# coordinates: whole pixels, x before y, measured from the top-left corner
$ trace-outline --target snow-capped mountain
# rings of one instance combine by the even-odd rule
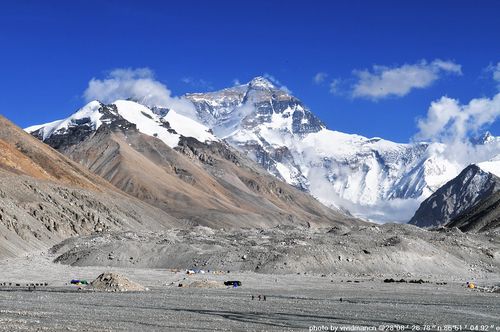
[[[355,215],[377,221],[405,221],[410,218],[420,202],[461,171],[462,166],[445,158],[442,153],[447,147],[442,144],[417,143],[413,144],[396,143],[379,138],[369,138],[330,130],[299,100],[261,76],[247,83],[215,92],[189,94],[185,97],[193,102],[203,123],[212,129],[215,135],[223,138],[258,162],[271,173],[291,184],[309,192],[325,204],[347,209]]]
[[[488,200],[500,191],[500,161],[498,157],[490,161],[470,165],[463,170],[459,175],[448,182],[429,197],[422,203],[409,223],[422,227],[429,227],[454,225],[454,221],[458,219],[463,219],[475,207]],[[461,226],[471,227],[470,222]]]
[[[127,100],[119,100],[107,105],[95,101],[91,102],[66,119],[27,128],[28,132],[125,192],[189,224],[216,227],[264,227],[287,224],[307,226],[329,226],[347,223],[357,224],[362,222],[337,210],[328,208],[306,193],[277,179],[248,158],[212,134],[207,127],[170,109],[155,107],[149,108],[136,102]]]
[[[142,133],[159,138],[171,147],[176,147],[181,136],[196,138],[199,142],[224,140],[259,164],[276,177],[300,189],[308,192],[326,205],[347,210],[356,216],[380,222],[409,220],[422,201],[460,173],[465,165],[447,157],[448,146],[440,143],[397,143],[379,138],[370,138],[331,130],[298,99],[263,77],[256,77],[248,83],[213,92],[188,94],[183,97],[194,104],[198,117],[196,121],[171,110],[159,107],[147,107],[132,101],[120,100],[106,106],[94,100],[69,118],[43,125],[31,127],[26,130],[56,148],[77,143],[99,128],[102,123],[125,126],[133,125]],[[490,152],[500,153],[500,139],[488,133],[470,143],[477,146],[486,145],[493,147]]]
[[[155,112],[149,108],[136,102],[128,100],[118,100],[106,106],[98,101],[90,102],[68,118],[45,124],[25,128],[26,131],[57,149],[62,145],[71,145],[79,142],[98,129],[104,123],[118,127],[135,126],[141,133],[158,138],[172,148],[178,145],[181,136],[196,138],[199,142],[212,141],[219,141],[208,128],[201,124],[172,110],[163,109]]]
[[[274,123],[277,129],[288,129],[292,134],[302,135],[317,132],[326,127],[323,123],[303,105],[301,101],[282,90],[277,88],[269,81],[262,77],[258,77],[246,84],[211,93],[196,93],[185,96],[194,103],[201,121],[212,129],[217,136],[224,138],[234,136],[236,131],[241,132],[241,128],[250,130],[264,123]]]
[[[478,165],[472,164],[466,168],[456,177],[448,182],[429,197],[422,203],[409,223],[422,227],[429,227],[445,225],[462,213],[499,189],[500,189],[500,179],[495,175],[485,170]]]

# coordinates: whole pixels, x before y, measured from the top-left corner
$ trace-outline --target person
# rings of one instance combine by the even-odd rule
[[[267,299],[265,295],[263,297],[263,301],[266,301]]]
[[[258,295],[258,300],[261,301],[261,295]]]
[[[251,296],[252,300],[254,300],[254,295]]]

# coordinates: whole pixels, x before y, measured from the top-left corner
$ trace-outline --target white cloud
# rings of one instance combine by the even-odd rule
[[[172,96],[171,92],[165,85],[154,78],[154,74],[152,70],[148,68],[138,68],[134,69],[128,68],[113,69],[106,78],[102,79],[93,78],[89,81],[88,86],[84,93],[84,97],[87,101],[98,100],[104,103],[111,103],[119,99],[134,99],[148,106],[159,106],[174,109],[178,112],[193,119],[197,119],[197,114],[193,104],[189,101],[181,97]]]
[[[441,70],[460,75],[462,75],[461,65],[457,64],[452,61],[445,61],[438,59],[437,59],[430,63],[430,67],[434,67]]]
[[[491,98],[481,98],[473,99],[467,104],[461,105],[458,100],[446,97],[440,99],[431,103],[427,113],[427,117],[418,121],[419,132],[417,138],[442,142],[452,140],[464,140],[472,134],[476,134],[481,129],[488,125],[491,125],[500,115],[500,93]]]
[[[274,76],[267,73],[266,72],[263,76],[270,81],[280,89],[284,91],[289,94],[293,93],[277,79]]]
[[[352,73],[357,77],[357,82],[353,85],[352,97],[362,97],[376,100],[391,96],[396,96],[400,97],[404,96],[414,89],[423,88],[430,86],[435,81],[440,78],[440,75],[444,73],[450,73],[458,75],[462,75],[461,66],[451,61],[445,61],[437,59],[429,63],[423,60],[415,64],[408,64],[398,67],[390,67],[374,65],[371,73],[369,70],[356,70]]]
[[[446,97],[443,97],[436,101],[432,102],[425,118],[418,120],[418,124],[419,132],[415,135],[414,139],[442,143],[446,143],[446,149],[439,153],[444,155],[450,160],[455,161],[463,166],[480,161],[483,161],[491,158],[500,152],[500,142],[482,145],[475,145],[471,143],[470,138],[478,135],[488,126],[494,123],[500,116],[500,92],[492,98],[481,98],[473,99],[467,104],[461,104],[458,100]]]
[[[337,78],[338,79],[334,79],[330,82],[329,89],[330,93],[338,95],[339,94],[341,94],[340,87],[340,86],[342,82],[341,80]]]
[[[323,72],[318,72],[313,78],[313,82],[316,84],[320,84],[324,82],[328,76],[328,74]]]
[[[193,87],[197,88],[201,88],[211,90],[213,90],[213,86],[212,86],[211,82],[207,81],[203,79],[196,79],[192,77],[184,77],[180,80],[184,83]]]
[[[490,64],[486,69],[487,72],[491,72],[493,80],[497,82],[498,83],[498,87],[500,90],[500,62],[499,62],[495,65]]]
[[[493,73],[493,79],[498,82],[500,83],[500,62],[498,63],[497,63],[496,67]]]

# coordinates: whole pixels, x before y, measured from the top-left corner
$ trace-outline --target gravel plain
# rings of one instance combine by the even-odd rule
[[[342,328],[346,331],[388,330],[443,331],[463,330],[500,331],[500,294],[472,290],[465,287],[466,281],[435,279],[423,284],[397,283],[384,283],[381,277],[365,277],[351,278],[337,275],[305,274],[263,274],[252,272],[208,273],[189,276],[183,271],[117,267],[107,268],[147,287],[150,291],[114,293],[79,290],[68,283],[73,278],[92,280],[107,269],[103,267],[82,267],[52,263],[54,257],[46,253],[38,253],[19,258],[0,261],[0,282],[17,282],[23,284],[31,282],[48,282],[48,286],[39,287],[34,291],[28,291],[26,287],[0,287],[0,331],[24,330],[29,331],[185,331],[215,330],[238,331],[334,331]],[[220,281],[229,280],[241,280],[243,287],[215,289],[177,287],[179,283],[187,283],[204,279]],[[482,286],[498,285],[500,281],[496,273],[475,282]],[[257,295],[266,295],[266,301],[258,301]]]

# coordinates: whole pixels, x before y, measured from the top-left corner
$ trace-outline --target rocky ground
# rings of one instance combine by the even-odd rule
[[[406,276],[459,278],[480,278],[490,274],[500,274],[500,236],[495,233],[471,234],[462,232],[457,229],[442,231],[427,231],[411,225],[386,224],[378,225],[327,228],[323,229],[295,228],[287,226],[264,229],[234,230],[212,229],[198,226],[187,230],[170,230],[160,233],[103,233],[66,240],[52,249],[57,262],[80,266],[100,266],[191,269],[243,271],[279,274],[302,273],[333,274],[351,276]]]
[[[45,255],[35,255],[1,262],[0,280],[21,282],[40,281],[48,282],[48,286],[30,292],[24,287],[0,287],[0,331],[22,330],[29,331],[141,331],[145,330],[162,331],[234,330],[239,331],[306,331],[333,330],[342,326],[351,330],[363,326],[388,331],[397,328],[411,330],[444,331],[446,325],[452,324],[464,330],[474,330],[475,325],[487,326],[488,331],[497,331],[499,326],[500,294],[483,292],[466,288],[463,280],[444,283],[449,279],[433,278],[422,284],[402,283],[385,283],[378,277],[347,278],[335,275],[305,274],[260,274],[252,272],[234,272],[222,274],[207,273],[188,276],[184,271],[175,272],[163,269],[117,268],[112,270],[150,288],[147,292],[113,292],[77,291],[77,286],[68,285],[72,278],[92,280],[104,271],[102,267],[77,267],[51,263],[52,257]],[[208,280],[214,281],[241,280],[242,287],[204,288],[190,288],[178,287],[178,283]],[[500,278],[491,278],[476,281],[483,286],[498,284]],[[258,301],[257,295],[266,295],[266,301]]]
[[[500,239],[497,233],[469,234],[456,230],[425,231],[413,225],[378,225],[318,229],[279,227],[263,230],[216,230],[199,226],[186,230],[171,230],[160,233],[102,233],[66,240],[49,251],[0,261],[0,330],[55,331],[180,330],[305,331],[334,331],[342,326],[349,331],[358,331],[363,326],[381,330],[450,331],[450,323],[463,330],[477,330],[476,326],[484,326],[483,331],[500,331],[500,294],[487,291],[500,286]],[[72,279],[92,281],[104,272],[114,272],[148,290],[137,292],[102,292],[83,285],[76,286],[69,284]],[[240,280],[243,286],[235,288],[223,286],[223,281]],[[466,288],[466,281],[474,281],[480,288]],[[185,274],[189,268],[198,272],[192,275]],[[267,301],[258,301],[258,295],[265,296]],[[406,282],[385,282],[387,278]],[[33,290],[31,283],[42,285]]]

